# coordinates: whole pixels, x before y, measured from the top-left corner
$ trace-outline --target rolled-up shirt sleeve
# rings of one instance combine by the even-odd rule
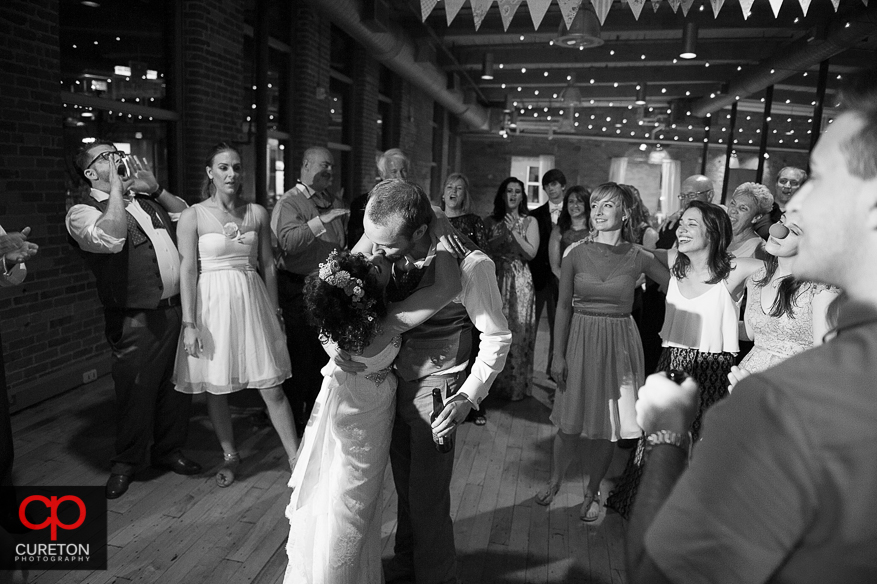
[[[497,286],[495,264],[483,252],[471,252],[461,264],[461,279],[463,288],[459,297],[475,327],[480,331],[480,345],[469,375],[458,393],[464,394],[478,408],[499,373],[504,367],[512,340],[512,336],[506,319],[502,311],[503,302]]]
[[[116,238],[104,232],[96,223],[101,216],[101,212],[97,209],[88,205],[79,204],[73,206],[68,212],[65,222],[68,232],[84,251],[95,253],[118,253],[124,248],[125,238]]]

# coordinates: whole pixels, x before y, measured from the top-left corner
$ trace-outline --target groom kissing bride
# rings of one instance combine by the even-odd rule
[[[504,364],[511,340],[496,282],[494,264],[482,251],[451,252],[441,241],[458,242],[460,236],[448,233],[447,220],[437,220],[426,194],[415,184],[394,178],[380,183],[370,193],[364,220],[365,235],[350,253],[335,251],[307,281],[306,296],[308,311],[335,358],[323,369],[324,381],[289,485],[294,488],[287,514],[290,520],[289,562],[284,583],[380,584],[383,580],[380,557],[380,495],[388,455],[398,496],[398,518],[394,557],[385,568],[387,583],[444,584],[458,582],[449,489],[453,465],[453,451],[443,454],[435,448],[434,439],[451,435],[473,407],[478,407]],[[467,377],[473,325],[482,334],[479,349]],[[441,392],[445,409],[432,421],[434,388]]]

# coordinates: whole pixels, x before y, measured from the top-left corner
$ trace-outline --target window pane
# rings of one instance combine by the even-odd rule
[[[538,201],[539,191],[539,186],[532,185],[528,187],[528,201],[533,202]]]
[[[527,182],[530,183],[534,182],[537,183],[539,182],[539,166],[530,166],[528,169],[528,175]]]
[[[168,108],[165,78],[167,69],[166,2],[159,0],[143,0],[136,2],[101,2],[99,7],[92,7],[80,2],[60,2],[60,33],[62,90],[129,103],[160,108]]]

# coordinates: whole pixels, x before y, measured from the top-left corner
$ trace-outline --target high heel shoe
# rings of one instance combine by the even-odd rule
[[[548,506],[553,500],[560,488],[560,483],[556,484],[548,483],[545,489],[536,494],[534,499],[536,503],[542,506]]]
[[[235,480],[235,470],[241,463],[241,458],[238,452],[233,453],[224,453],[223,457],[224,461],[222,466],[215,476],[216,483],[219,487],[224,488],[230,486]]]

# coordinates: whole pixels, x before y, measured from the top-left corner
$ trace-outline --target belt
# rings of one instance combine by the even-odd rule
[[[172,307],[181,305],[181,299],[179,294],[162,300],[157,304],[156,308],[158,309]]]
[[[625,319],[630,317],[630,313],[607,313],[591,311],[582,308],[574,307],[574,313],[587,316],[598,317]]]

